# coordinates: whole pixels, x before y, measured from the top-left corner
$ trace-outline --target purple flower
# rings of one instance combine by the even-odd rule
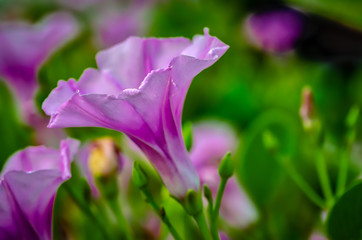
[[[235,152],[238,142],[237,138],[232,129],[227,125],[220,122],[204,122],[195,125],[193,128],[193,145],[190,154],[191,160],[199,175],[201,184],[208,184],[215,198],[220,182],[220,178],[218,172],[219,163],[227,152]],[[239,185],[235,177],[231,177],[228,182],[225,189],[220,210],[221,216],[225,218],[231,224],[235,226],[241,227],[245,226],[255,220],[257,214],[254,207],[246,194]]]
[[[252,14],[247,20],[247,30],[249,37],[253,44],[267,51],[280,53],[281,52],[286,52],[292,50],[297,40],[300,36],[302,32],[303,24],[303,20],[300,12],[293,9],[286,8],[286,9],[272,10],[264,12]]]
[[[192,42],[184,38],[157,39],[153,38],[146,39],[135,37],[129,37],[126,41],[99,53],[96,58],[99,69],[86,69],[78,82],[71,78],[68,82],[60,81],[57,88],[53,90],[43,104],[43,110],[51,117],[48,127],[77,127],[86,126],[110,128],[125,133],[146,155],[154,165],[164,182],[170,193],[178,197],[183,197],[189,189],[199,190],[199,180],[196,172],[190,161],[181,132],[181,117],[184,100],[191,81],[200,72],[214,63],[224,54],[228,47],[216,38],[209,35],[207,29],[204,36],[195,36]]]
[[[69,40],[74,37],[78,30],[78,26],[74,18],[65,13],[56,13],[47,17],[41,22],[35,25],[31,25],[23,22],[6,22],[0,23],[0,78],[4,78],[15,92],[21,106],[24,117],[29,118],[35,111],[32,100],[37,89],[37,72],[39,68],[46,59],[50,55]]]
[[[29,147],[16,153],[9,159],[4,167],[0,177],[0,239],[52,239],[52,217],[53,205],[57,189],[62,183],[71,177],[70,168],[70,163],[78,147],[78,141],[72,139],[62,140],[60,150],[43,147],[45,146]]]

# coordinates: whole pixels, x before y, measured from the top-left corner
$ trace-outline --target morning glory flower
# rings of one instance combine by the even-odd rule
[[[218,167],[225,154],[228,152],[235,152],[238,143],[238,139],[233,130],[230,126],[224,123],[216,121],[208,121],[198,123],[193,126],[193,145],[190,151],[190,158],[199,175],[201,184],[207,184],[215,197],[216,196],[220,182],[220,177],[218,173]],[[220,210],[220,214],[232,225],[238,227],[244,227],[252,222],[256,220],[257,214],[255,207],[254,207],[244,191],[239,185],[235,176],[233,176],[228,180],[223,197]]]
[[[255,13],[248,17],[246,24],[247,32],[249,37],[253,44],[266,51],[271,52],[277,53],[281,53],[289,51],[293,49],[298,39],[301,35],[303,30],[303,17],[302,13],[298,11],[291,8],[283,8],[279,9],[259,12]]]
[[[43,146],[29,147],[16,153],[9,158],[0,175],[0,239],[52,239],[52,216],[54,200],[58,187],[65,181],[71,177],[70,168],[70,164],[73,157],[77,150],[78,145],[78,141],[71,139],[61,141],[60,150],[49,148]]]
[[[34,95],[38,87],[37,80],[37,72],[46,59],[54,52],[75,36],[78,30],[78,26],[75,19],[67,13],[59,12],[50,15],[37,24],[33,25],[23,22],[0,22],[0,78],[4,79],[13,90],[22,109],[23,117],[30,118],[32,114],[36,112],[33,103]]]
[[[199,190],[199,181],[197,173],[190,161],[182,136],[181,119],[184,100],[188,89],[194,77],[206,68],[212,65],[224,54],[228,47],[215,37],[210,36],[206,28],[204,36],[195,36],[192,42],[182,37],[165,39],[130,37],[126,41],[100,52],[96,57],[98,69],[86,69],[78,82],[73,79],[59,82],[57,88],[53,90],[43,104],[43,110],[51,117],[48,127],[104,127],[125,133],[145,154],[157,170],[170,193],[177,197],[183,197],[189,189]]]

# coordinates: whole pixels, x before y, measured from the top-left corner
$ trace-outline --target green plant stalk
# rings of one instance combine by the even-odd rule
[[[307,197],[317,205],[322,208],[325,208],[325,204],[323,200],[303,178],[299,174],[289,162],[289,161],[281,159],[281,162],[287,172],[287,173],[298,186],[306,195]]]
[[[212,211],[210,226],[212,235],[214,240],[218,240],[220,239],[219,237],[217,225],[221,203],[223,195],[228,179],[221,178],[221,179],[218,191],[216,196],[214,209]]]
[[[119,200],[118,202],[118,197],[114,197],[109,199],[108,198],[108,203],[112,211],[115,215],[118,225],[123,233],[124,233],[125,237],[127,240],[131,240],[132,238],[132,236],[130,228],[128,223],[120,207]]]
[[[205,216],[203,212],[204,211],[200,211],[199,213],[192,217],[195,219],[195,220],[205,240],[211,240],[213,239],[211,233],[209,232],[205,217]]]
[[[70,196],[71,196],[73,200],[77,205],[82,212],[87,215],[87,216],[99,229],[103,235],[105,239],[111,239],[110,234],[104,229],[108,229],[106,227],[100,219],[100,218],[96,216],[88,204],[84,203],[84,202],[70,186],[65,185],[65,188]]]
[[[336,192],[337,192],[337,196],[341,196],[344,192],[347,180],[348,171],[348,167],[350,158],[349,156],[351,152],[352,145],[355,139],[356,134],[356,130],[355,129],[351,129],[347,134],[347,141],[346,148],[342,151],[340,164],[339,165],[339,170],[338,174]]]
[[[211,226],[210,227],[212,232],[213,225],[212,227],[213,222],[212,224],[213,218],[213,203],[212,199],[208,199],[208,208],[207,206],[208,219],[210,223]]]
[[[334,199],[328,173],[326,162],[322,152],[320,151],[318,151],[316,155],[316,166],[319,179],[322,189],[323,193],[327,203],[326,205],[329,207],[331,207],[333,205]]]
[[[170,233],[171,233],[175,240],[180,240],[182,239],[178,233],[169,220],[166,214],[162,209],[155,201],[151,194],[147,188],[141,188],[142,193],[143,193],[146,200],[150,205],[152,208],[161,219],[163,223],[167,226]]]
[[[347,180],[348,166],[349,160],[348,153],[349,153],[348,149],[347,149],[343,151],[342,154],[339,166],[339,170],[338,174],[336,192],[337,192],[337,196],[341,196],[343,194]]]

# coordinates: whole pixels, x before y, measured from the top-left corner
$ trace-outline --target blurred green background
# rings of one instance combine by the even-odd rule
[[[279,139],[282,152],[290,156],[295,167],[311,186],[322,196],[314,164],[313,153],[314,149],[304,131],[299,115],[302,88],[307,85],[311,86],[315,97],[316,111],[323,127],[326,145],[325,150],[332,185],[335,186],[338,158],[338,153],[343,147],[346,133],[345,118],[352,105],[362,106],[362,70],[360,61],[355,61],[352,67],[323,61],[312,61],[301,57],[293,52],[279,55],[267,53],[253,47],[247,39],[244,30],[245,19],[251,14],[257,1],[219,0],[167,0],[154,2],[149,8],[147,16],[148,26],[142,36],[167,37],[183,36],[190,38],[196,34],[202,34],[204,27],[209,27],[211,35],[216,36],[231,47],[215,65],[201,73],[194,80],[188,93],[184,109],[183,122],[195,122],[203,119],[216,118],[227,122],[236,128],[242,142],[238,154],[235,158],[239,179],[259,210],[259,220],[245,230],[235,229],[230,230],[233,239],[306,239],[314,229],[319,228],[323,232],[320,209],[305,196],[263,146],[262,135],[265,130],[272,131]],[[8,20],[22,19],[34,22],[49,13],[59,9],[72,12],[81,24],[81,34],[69,44],[50,57],[38,73],[40,87],[35,101],[41,113],[41,104],[60,79],[78,78],[86,67],[95,67],[95,55],[99,49],[94,43],[95,33],[90,24],[91,20],[97,13],[96,7],[80,10],[68,8],[56,1],[22,1],[0,0],[0,20]],[[34,143],[32,127],[23,124],[16,114],[14,98],[5,83],[0,83],[0,141],[1,145],[0,158],[0,166],[14,152]],[[362,2],[355,0],[291,0],[284,2],[311,13],[335,20],[353,27],[362,29]],[[82,128],[67,130],[69,135],[84,140],[115,133],[107,130]],[[356,178],[358,171],[357,166],[350,171],[350,179]],[[361,136],[357,131],[356,142],[360,144]],[[354,161],[361,161],[361,156],[356,155]],[[127,7],[128,1],[122,4]]]

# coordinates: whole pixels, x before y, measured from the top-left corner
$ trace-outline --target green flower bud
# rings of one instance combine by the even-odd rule
[[[276,137],[269,130],[265,130],[262,135],[262,140],[264,145],[267,150],[271,152],[275,152],[277,151],[279,147],[279,143]]]
[[[349,128],[353,128],[356,124],[358,120],[359,116],[359,110],[358,106],[354,105],[349,111],[346,118],[346,126]]]
[[[210,201],[211,198],[211,202],[213,198],[212,193],[209,187],[205,184],[204,187],[204,195],[207,200]]]
[[[195,216],[201,212],[203,207],[202,203],[201,194],[197,193],[195,190],[191,189],[187,192],[187,193],[184,200],[184,204],[183,205],[187,213],[192,216]]]
[[[230,178],[233,175],[234,171],[234,166],[233,161],[231,158],[231,152],[227,153],[221,162],[219,166],[219,174],[221,178],[226,179]]]

